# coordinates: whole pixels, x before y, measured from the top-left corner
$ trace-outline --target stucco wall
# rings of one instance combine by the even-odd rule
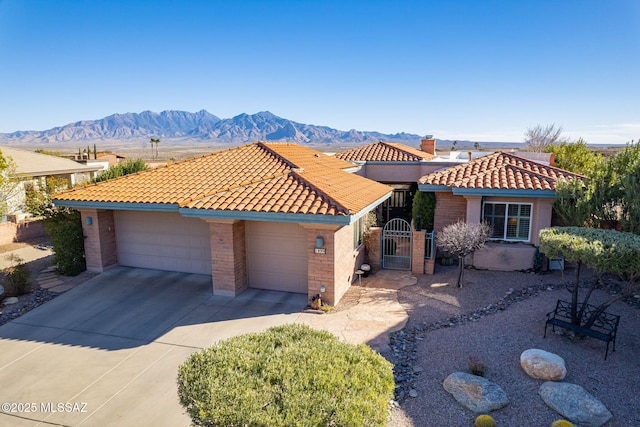
[[[16,242],[21,242],[30,239],[45,237],[46,235],[43,225],[40,221],[27,221],[18,223],[10,222],[4,222],[0,223],[0,245]]]
[[[358,174],[367,178],[380,182],[394,183],[417,182],[423,176],[442,168],[456,165],[459,163],[443,162],[434,162],[424,161],[422,162],[392,163],[391,162],[379,163],[369,162],[362,166]]]
[[[484,248],[475,252],[472,256],[472,264],[475,268],[500,271],[512,271],[527,270],[533,268],[533,259],[535,252],[535,248],[533,245],[521,243],[490,243]]]

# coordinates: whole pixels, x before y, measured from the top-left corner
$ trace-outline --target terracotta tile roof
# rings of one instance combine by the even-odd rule
[[[519,190],[555,190],[557,181],[561,179],[580,179],[584,177],[564,170],[549,166],[511,154],[503,152],[497,152],[463,164],[437,171],[424,176],[419,180],[419,184],[438,185],[456,188],[498,189]]]
[[[417,149],[402,144],[387,142],[377,142],[334,154],[336,158],[349,161],[410,161],[431,160],[435,156]]]
[[[258,143],[228,149],[115,179],[70,190],[56,195],[54,200],[65,201],[129,203],[172,204],[185,208],[236,211],[294,213],[334,215],[348,215],[359,211],[390,192],[391,188],[342,170],[354,166],[349,163],[299,145],[290,143]]]

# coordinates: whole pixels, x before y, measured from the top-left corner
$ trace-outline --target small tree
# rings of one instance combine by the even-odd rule
[[[572,323],[588,327],[592,326],[598,316],[617,300],[632,295],[638,290],[640,282],[640,236],[629,233],[608,230],[578,227],[554,227],[541,230],[539,234],[540,246],[540,251],[549,257],[555,257],[562,254],[569,261],[576,262],[577,266],[575,282],[567,287],[572,295]],[[625,283],[622,292],[599,305],[597,310],[587,319],[583,319],[584,310],[577,310],[579,296],[580,276],[582,265],[590,267],[601,273],[614,273],[623,279]],[[584,304],[588,303],[590,297],[597,284],[593,282],[583,300]]]
[[[548,151],[548,147],[557,143],[561,140],[562,126],[558,127],[554,124],[545,126],[539,125],[528,129],[525,133],[525,143],[529,151],[536,152],[544,152]]]
[[[554,166],[566,170],[589,177],[594,177],[594,175],[604,167],[605,160],[601,154],[591,150],[583,139],[579,139],[574,142],[568,142],[564,141],[557,144],[550,145],[546,147],[546,152],[555,154]]]
[[[460,221],[460,222],[446,226],[441,232],[437,233],[436,240],[437,245],[443,249],[459,257],[459,270],[457,286],[461,288],[464,280],[464,261],[465,257],[484,247],[486,242],[492,233],[492,227],[486,223],[468,223]]]
[[[25,184],[25,202],[27,210],[32,216],[42,216],[52,207],[51,196],[55,193],[68,188],[68,183],[66,179],[62,178],[51,177],[46,177],[44,187],[39,183],[31,183]]]
[[[9,213],[9,201],[19,194],[22,188],[20,181],[16,178],[17,168],[15,163],[11,157],[5,158],[0,150],[0,216],[3,216]]]

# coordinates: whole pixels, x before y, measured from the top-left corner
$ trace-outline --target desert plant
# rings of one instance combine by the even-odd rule
[[[354,346],[340,341],[328,332],[315,330],[305,325],[289,324],[268,329],[264,332],[236,336],[193,354],[180,366],[177,380],[179,399],[195,426],[287,426],[296,425],[319,426],[385,426],[388,420],[388,402],[393,396],[394,383],[392,365],[381,356],[365,345]]]
[[[554,421],[551,425],[551,427],[574,427],[574,424],[566,420],[562,419],[563,420],[558,420]]]
[[[474,375],[483,377],[486,375],[487,369],[486,364],[476,357],[470,355],[468,363],[469,372]]]
[[[540,249],[547,257],[552,258],[562,255],[568,260],[577,263],[575,283],[567,286],[572,295],[572,323],[590,328],[601,313],[617,300],[634,294],[640,286],[640,236],[635,234],[610,230],[576,227],[553,227],[541,230],[539,234]],[[583,310],[577,311],[580,285],[580,275],[583,264],[602,273],[614,273],[623,279],[625,283],[621,292],[599,305],[597,310],[587,319],[583,319],[584,310],[595,287],[595,282],[590,286],[583,300]]]
[[[541,272],[543,268],[544,258],[539,249],[539,247],[536,247],[533,259],[533,268],[534,272],[539,273]]]
[[[4,270],[5,276],[4,285],[5,291],[8,296],[16,296],[25,294],[31,292],[31,285],[29,281],[30,275],[31,273],[21,257],[15,254],[11,254],[4,257],[11,264]]]
[[[474,427],[496,427],[496,423],[494,419],[491,416],[487,415],[481,415],[476,418],[474,423]]]

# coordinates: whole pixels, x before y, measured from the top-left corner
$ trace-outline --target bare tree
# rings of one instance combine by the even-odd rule
[[[484,247],[487,240],[490,236],[492,232],[492,227],[487,223],[468,223],[460,221],[460,222],[446,226],[441,232],[437,233],[436,240],[437,245],[446,251],[459,257],[459,270],[457,286],[461,288],[464,280],[464,261],[465,257]]]
[[[549,146],[559,143],[562,139],[562,126],[556,127],[555,123],[547,126],[538,125],[528,129],[525,133],[525,143],[529,151],[536,152],[545,152]]]

